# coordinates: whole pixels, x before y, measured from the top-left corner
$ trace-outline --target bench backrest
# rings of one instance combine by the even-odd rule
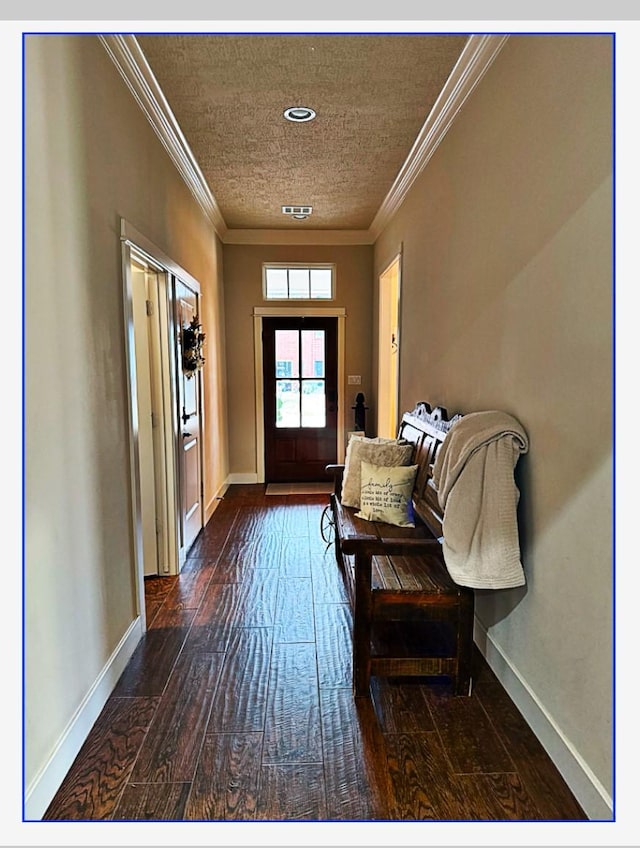
[[[436,537],[442,537],[442,528],[443,512],[438,502],[437,493],[432,480],[433,466],[438,452],[451,427],[461,416],[457,414],[450,417],[443,407],[432,408],[427,402],[418,402],[413,411],[404,413],[398,432],[398,437],[406,440],[414,445],[413,463],[419,466],[413,493],[414,511]]]

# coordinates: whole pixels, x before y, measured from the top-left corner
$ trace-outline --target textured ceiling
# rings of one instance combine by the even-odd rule
[[[233,35],[172,34],[137,36],[137,40],[229,228],[368,229],[384,200],[468,39],[463,35]],[[283,119],[283,111],[289,106],[309,106],[318,116],[313,122],[293,124]],[[294,221],[281,213],[281,205],[312,205],[314,213],[305,221]]]

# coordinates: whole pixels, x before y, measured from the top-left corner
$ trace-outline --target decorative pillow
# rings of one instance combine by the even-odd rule
[[[361,465],[361,487],[360,510],[356,516],[371,521],[378,521],[402,527],[415,527],[412,502],[412,492],[419,465],[389,467],[375,465],[364,462]]]
[[[359,436],[351,436],[347,447],[341,495],[341,501],[344,506],[360,508],[361,477],[360,468],[362,461],[381,466],[407,466],[411,462],[413,454],[413,445],[403,440],[380,438],[370,438]]]

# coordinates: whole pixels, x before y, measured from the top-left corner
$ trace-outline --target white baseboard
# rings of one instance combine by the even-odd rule
[[[26,792],[24,815],[24,821],[40,821],[67,774],[95,722],[106,703],[142,636],[142,622],[138,616],[131,624],[61,735],[49,759],[31,782]]]
[[[577,800],[591,821],[613,821],[613,800],[587,764],[562,732],[536,695],[476,617],[474,631],[474,640],[492,670],[518,708],[554,763]]]
[[[214,496],[205,507],[205,524],[207,523],[219,505],[223,497],[229,486],[228,482],[224,482]]]
[[[236,484],[257,484],[259,481],[257,473],[232,473],[234,474],[229,474],[226,481],[227,485]]]

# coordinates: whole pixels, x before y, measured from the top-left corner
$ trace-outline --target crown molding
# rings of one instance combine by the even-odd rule
[[[374,243],[400,206],[412,186],[422,172],[463,105],[503,47],[509,35],[475,35],[471,36],[411,149],[408,156],[368,230],[229,229],[181,130],[134,36],[113,34],[98,36],[192,193],[203,209],[224,244],[318,244],[352,245]]]
[[[486,72],[508,39],[508,35],[471,35],[461,55],[420,132],[393,184],[369,228],[372,242],[376,240],[401,204],[415,181],[424,170],[428,162],[447,132],[462,106]]]
[[[295,230],[289,228],[285,229],[227,229],[223,239],[223,244],[268,245],[350,245],[373,244],[373,238],[368,230]]]
[[[100,40],[164,146],[185,182],[211,222],[218,236],[222,239],[227,231],[226,223],[201,171],[154,75],[133,35],[98,35]]]

